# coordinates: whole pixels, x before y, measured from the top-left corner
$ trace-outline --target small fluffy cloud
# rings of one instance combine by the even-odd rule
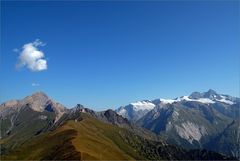
[[[26,44],[21,48],[23,48],[20,54],[18,62],[16,66],[19,68],[26,66],[26,67],[32,71],[39,71],[46,70],[47,68],[47,60],[44,59],[44,53],[38,49],[39,46],[43,46],[47,45],[45,44],[38,39],[37,38],[34,42]]]
[[[32,83],[31,85],[34,87],[39,86],[41,85],[38,83]]]

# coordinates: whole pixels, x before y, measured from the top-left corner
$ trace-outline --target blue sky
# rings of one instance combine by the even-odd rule
[[[222,93],[239,96],[239,77],[240,29],[239,1],[183,1],[133,2],[41,2],[1,2],[1,56],[0,71],[1,75],[0,92],[0,102],[15,98],[19,99],[37,91],[43,91],[51,97],[69,107],[73,107],[77,102],[98,110],[109,108],[116,108],[134,101],[145,99],[166,98],[173,98],[183,95],[187,95],[194,91],[205,91],[210,88]],[[45,55],[41,59],[47,63],[46,69],[37,71],[27,65],[16,68],[19,56],[23,51],[23,45],[34,42],[37,38],[45,44],[36,46],[36,49]]]

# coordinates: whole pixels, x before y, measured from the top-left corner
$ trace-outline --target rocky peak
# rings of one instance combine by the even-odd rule
[[[109,109],[105,111],[104,110],[103,114],[107,121],[108,122],[112,124],[117,125],[121,127],[128,126],[130,126],[130,124],[128,120],[120,115],[116,112],[111,109]]]
[[[9,113],[13,111],[17,112],[18,111],[23,108],[30,108],[35,111],[38,112],[48,111],[49,112],[54,112],[56,116],[55,119],[56,122],[67,110],[64,106],[57,102],[56,102],[48,97],[45,93],[41,92],[37,92],[33,94],[29,96],[28,96],[21,100],[15,100],[9,101],[0,105],[0,113],[2,113],[2,115],[6,113]]]
[[[206,93],[205,91],[206,94],[213,95],[217,95],[217,92],[212,89],[209,89]]]
[[[192,99],[197,99],[202,98],[202,93],[198,92],[194,92],[190,94],[189,98]]]
[[[31,95],[24,98],[23,100],[27,100],[31,99],[35,101],[38,100],[47,100],[50,98],[43,92],[39,91],[39,92],[34,93]]]
[[[50,98],[45,94],[42,92],[37,92],[33,94],[24,98],[21,102],[22,105],[26,105],[26,104],[30,105],[31,108],[35,111],[41,112],[44,111],[45,107],[45,105],[49,102]]]
[[[85,108],[82,104],[78,104],[73,108],[79,110],[80,109],[84,109]]]
[[[217,92],[211,89],[210,88],[207,92],[203,93],[203,97],[205,98],[214,99],[221,99],[221,97],[218,93],[217,95]]]
[[[71,109],[72,113],[76,113],[74,114],[81,113],[87,113],[91,115],[91,116],[95,116],[96,115],[95,111],[91,110],[92,109],[87,108],[80,104],[78,104],[73,108]]]
[[[206,92],[201,93],[199,92],[194,92],[188,97],[191,99],[197,99],[204,98],[208,98],[212,100],[219,99],[221,99],[221,96],[215,91],[211,89],[210,89]]]
[[[109,109],[105,111],[104,114],[106,117],[115,117],[119,116],[116,112],[111,109]]]

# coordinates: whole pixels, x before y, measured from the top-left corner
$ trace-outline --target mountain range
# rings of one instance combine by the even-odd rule
[[[211,89],[206,92],[201,93],[199,92],[194,92],[188,96],[184,96],[174,99],[165,99],[145,100],[134,103],[118,108],[115,112],[132,121],[136,124],[157,134],[162,137],[170,143],[181,146],[188,149],[201,148],[209,149],[239,158],[239,141],[240,131],[239,127],[240,111],[240,98],[229,96],[230,95],[219,94]]]
[[[8,101],[0,105],[0,128],[1,126],[0,140],[1,160],[236,160],[239,156],[239,111],[240,99],[238,98],[216,93],[215,91],[211,90],[203,93],[195,92],[188,96],[184,96],[174,99],[166,99],[144,100],[120,107],[115,110],[111,109],[103,111],[95,111],[78,104],[72,108],[68,108],[55,101],[42,92],[38,92],[26,97],[21,100],[14,100]]]

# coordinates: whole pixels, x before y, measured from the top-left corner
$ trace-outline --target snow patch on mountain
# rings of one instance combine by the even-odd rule
[[[201,102],[201,103],[210,104],[214,103],[216,102],[208,98],[199,98],[201,99],[190,100],[192,101]]]
[[[208,104],[212,103],[216,103],[214,101],[208,98],[204,98],[194,99],[189,98],[189,96],[181,96],[183,97],[179,97],[175,99],[160,99],[161,103],[166,104],[171,104],[176,102],[187,101],[194,101]]]
[[[202,103],[207,104],[212,104],[218,102],[226,103],[227,104],[231,105],[235,103],[235,102],[232,101],[227,98],[226,96],[220,95],[218,96],[214,95],[210,98],[201,98],[193,99],[195,98],[190,98],[190,96],[185,96],[179,97],[175,99],[160,99],[160,102],[164,104],[171,104],[176,102],[187,101],[193,101]]]
[[[194,92],[190,95],[186,96],[182,96],[175,99],[162,99],[164,98],[156,99],[151,101],[149,100],[145,100],[132,103],[126,106],[123,106],[117,109],[116,112],[124,117],[129,119],[130,120],[136,120],[140,118],[156,107],[161,108],[169,108],[169,104],[185,102],[197,102],[205,104],[213,104],[217,102],[223,103],[231,105],[235,104],[237,102],[237,98],[226,95],[221,94],[217,94],[214,90],[210,90],[207,92],[202,93],[198,92]]]
[[[160,101],[161,103],[166,104],[171,104],[177,101],[173,99],[162,99],[161,97]]]
[[[127,112],[128,111],[124,108],[121,108],[118,112],[119,115],[125,116]]]
[[[230,100],[228,100],[226,96],[221,96],[221,99],[220,99],[215,100],[221,102],[231,105],[235,104],[234,103],[234,102]]]
[[[154,104],[149,101],[137,101],[139,102],[131,103],[132,106],[133,104],[133,108],[135,111],[142,110],[151,110],[156,106]]]
[[[137,120],[153,109],[156,105],[151,102],[151,101],[145,100],[147,101],[140,101],[132,103],[128,104],[130,105],[124,106],[123,106],[117,109],[116,112],[120,115],[132,121]]]
[[[232,105],[235,103],[229,100],[223,99],[220,100],[216,100],[220,102],[221,102]]]

